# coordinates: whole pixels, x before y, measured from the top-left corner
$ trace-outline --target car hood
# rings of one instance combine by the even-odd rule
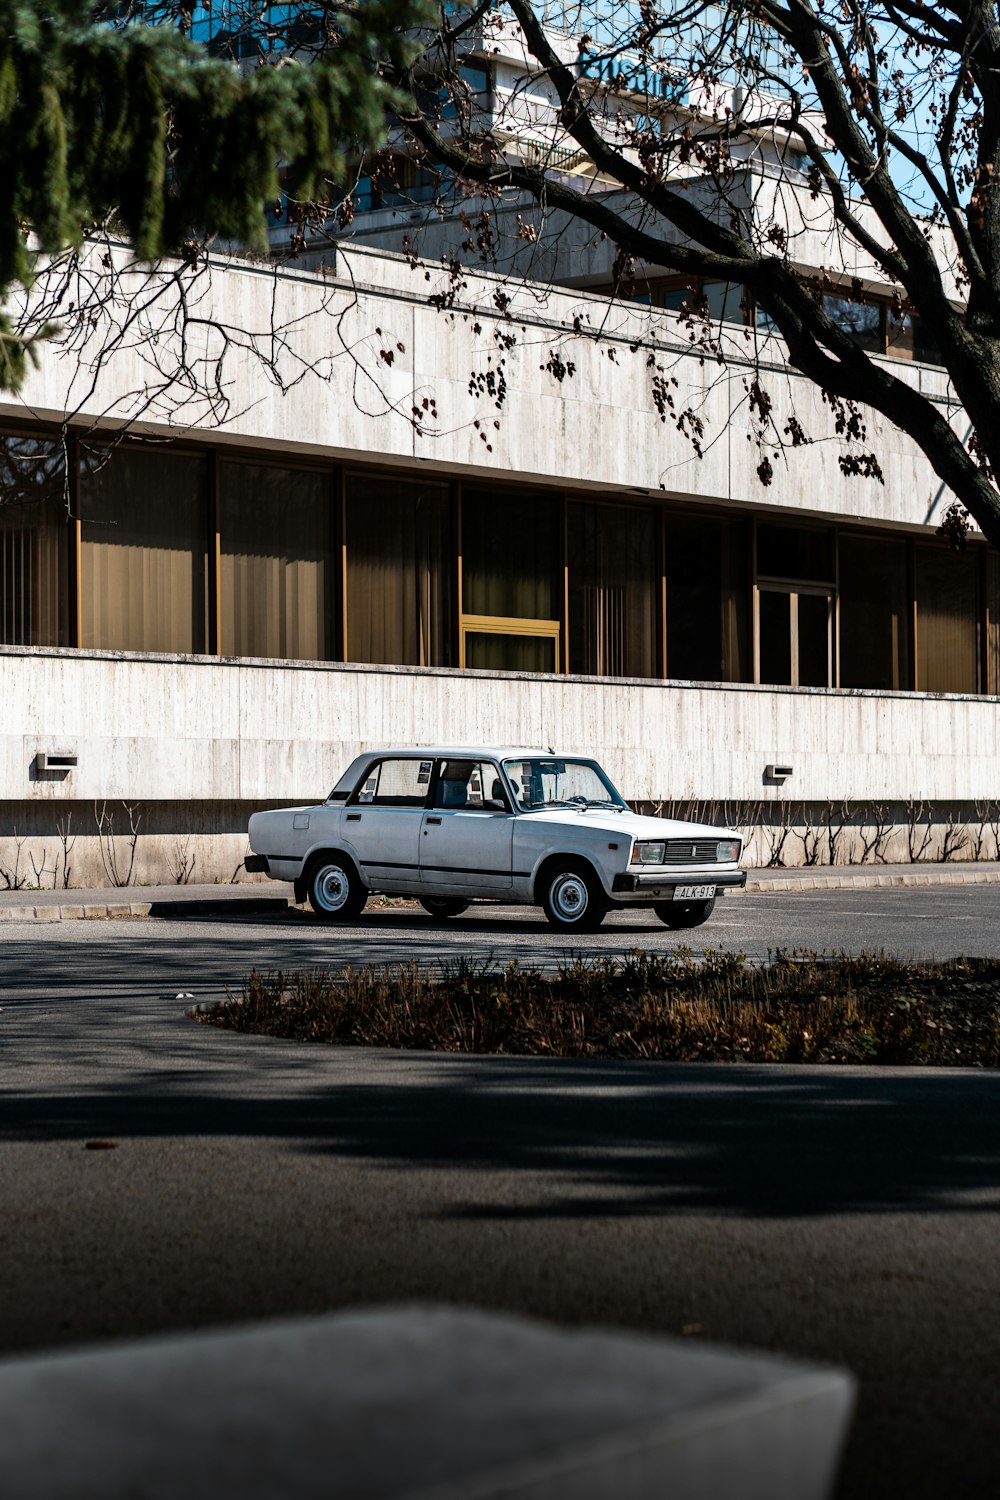
[[[694,839],[714,837],[720,839],[729,836],[741,836],[733,830],[676,819],[643,816],[632,812],[611,812],[603,808],[586,809],[554,808],[549,810],[526,813],[525,817],[535,821],[558,823],[563,826],[570,824],[589,829],[622,833],[637,839]]]

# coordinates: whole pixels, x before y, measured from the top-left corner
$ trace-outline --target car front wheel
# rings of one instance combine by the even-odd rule
[[[309,902],[316,915],[326,920],[344,920],[357,916],[365,905],[368,894],[351,864],[337,855],[320,856],[311,867],[307,881],[307,894]]]
[[[657,916],[665,925],[672,929],[682,929],[691,928],[701,925],[708,920],[715,906],[715,899],[699,901],[675,901],[656,903],[654,909]]]
[[[551,867],[545,878],[540,902],[550,925],[562,931],[591,931],[599,927],[607,912],[607,902],[594,874],[579,863],[569,862]]]
[[[420,903],[428,914],[436,920],[443,920],[457,916],[466,911],[470,903],[460,898],[432,897],[420,897]]]

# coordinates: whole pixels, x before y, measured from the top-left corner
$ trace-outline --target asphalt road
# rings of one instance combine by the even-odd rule
[[[369,906],[356,923],[327,924],[296,908],[276,917],[94,920],[43,924],[4,922],[0,929],[0,995],[41,996],[94,984],[155,992],[185,989],[205,999],[221,995],[251,967],[341,966],[414,960],[431,966],[464,956],[556,966],[570,953],[620,954],[638,946],[666,953],[685,943],[698,953],[707,946],[741,951],[760,961],[779,948],[857,952],[868,950],[915,957],[987,956],[1000,950],[1000,885],[937,888],[837,890],[721,898],[709,923],[685,933],[670,932],[652,915],[635,910],[611,914],[597,934],[579,935],[571,945],[532,908],[479,905],[454,921],[435,925],[418,906]]]
[[[392,908],[341,932],[293,914],[279,921],[3,924],[0,941],[0,1347],[8,1351],[411,1297],[510,1309],[567,1323],[594,1322],[772,1349],[845,1365],[859,1377],[861,1395],[838,1496],[995,1497],[1000,1489],[1000,1075],[960,1071],[704,1067],[464,1058],[327,1049],[228,1035],[186,1020],[178,989],[207,997],[250,967],[468,952],[558,960],[558,947],[531,914],[489,911],[440,931],[415,913]],[[757,954],[781,945],[947,954],[996,951],[996,890],[838,892],[734,899],[698,937]],[[615,919],[587,948],[670,947],[675,937],[632,916]],[[115,1149],[85,1149],[91,1140],[117,1141]]]

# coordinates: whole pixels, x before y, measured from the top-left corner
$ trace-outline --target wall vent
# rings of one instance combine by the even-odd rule
[[[68,774],[78,763],[77,753],[72,750],[53,750],[47,751],[41,750],[35,754],[35,768],[37,772],[59,773]]]

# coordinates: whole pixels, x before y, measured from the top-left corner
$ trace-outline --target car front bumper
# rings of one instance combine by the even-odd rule
[[[686,871],[674,873],[660,871],[648,874],[620,873],[613,877],[612,892],[618,904],[633,904],[673,899],[676,886],[693,886],[714,887],[716,892],[745,886],[748,877],[744,870],[727,870],[715,872],[702,870],[697,872]]]

